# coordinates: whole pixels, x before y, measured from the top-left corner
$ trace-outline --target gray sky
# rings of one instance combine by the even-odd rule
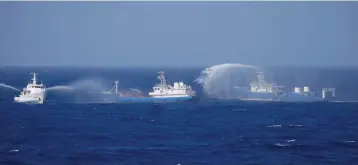
[[[227,62],[259,65],[358,65],[358,2],[0,2],[0,65],[81,65],[104,66],[155,66],[159,67],[170,66],[182,67],[189,66],[208,66]]]

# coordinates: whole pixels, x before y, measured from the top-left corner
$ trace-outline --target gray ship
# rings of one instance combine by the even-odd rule
[[[295,87],[293,91],[294,92],[288,93],[282,91],[283,87],[278,85],[274,83],[268,83],[265,81],[264,74],[263,72],[258,72],[257,78],[258,79],[251,82],[249,91],[246,97],[242,98],[242,100],[266,101],[271,101],[294,102],[309,102],[326,101],[330,101],[334,100],[335,96],[335,89],[333,88],[324,88],[322,91],[322,97],[319,97],[315,96],[315,93],[311,91],[309,87],[305,86],[303,90],[299,87]]]

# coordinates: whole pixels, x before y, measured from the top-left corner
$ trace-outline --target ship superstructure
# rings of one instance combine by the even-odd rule
[[[310,102],[323,101],[323,99],[317,96],[316,96],[314,91],[311,91],[310,87],[306,86],[304,86],[303,89],[299,87],[294,87],[293,91],[292,92],[285,95],[283,95],[279,97],[279,101],[290,102]]]
[[[335,99],[335,88],[323,88],[322,91],[322,98],[326,101],[334,101]]]
[[[276,99],[280,91],[279,87],[277,84],[273,83],[267,83],[265,79],[264,74],[263,72],[258,72],[257,79],[257,80],[252,81],[250,84],[250,89],[248,93],[247,98],[244,98],[244,100],[268,100],[266,101],[274,100]]]
[[[303,89],[299,87],[294,87],[294,89],[293,93],[304,96],[315,96],[315,92],[313,91],[311,91],[310,87],[306,86],[304,86]]]
[[[116,80],[114,83],[114,85],[111,89],[107,91],[103,91],[102,94],[117,94],[118,96],[119,92],[118,89],[119,81]]]
[[[41,83],[37,83],[36,73],[30,73],[33,74],[32,82],[30,81],[20,94],[19,96],[13,98],[15,102],[24,103],[30,103],[43,104],[45,99],[46,94],[45,90],[46,90],[45,86]]]

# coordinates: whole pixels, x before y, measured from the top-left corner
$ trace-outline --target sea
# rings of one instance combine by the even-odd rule
[[[0,165],[165,165],[234,165],[247,164],[280,165],[355,165],[358,161],[358,103],[354,102],[358,97],[358,68],[336,68],[272,67],[268,72],[268,78],[285,86],[309,85],[314,89],[331,86],[336,88],[337,102],[295,103],[246,101],[208,98],[200,85],[194,82],[204,68],[164,68],[168,81],[181,80],[193,86],[201,100],[189,102],[155,103],[128,103],[102,102],[94,93],[106,88],[112,88],[114,80],[119,80],[121,89],[135,88],[144,93],[150,92],[152,87],[157,81],[157,72],[162,68],[46,67],[2,67],[0,75],[0,82],[22,90],[31,77],[30,72],[38,72],[38,79],[48,87],[72,85],[81,89],[82,93],[60,90],[49,91],[45,103],[41,105],[13,103],[13,97],[20,92],[4,87],[0,88]]]

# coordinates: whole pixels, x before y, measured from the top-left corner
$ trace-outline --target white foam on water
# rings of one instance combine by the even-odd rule
[[[281,125],[270,125],[266,127],[270,128],[281,128],[283,126]]]
[[[17,149],[12,149],[14,150],[10,150],[10,152],[19,152],[19,150]]]

